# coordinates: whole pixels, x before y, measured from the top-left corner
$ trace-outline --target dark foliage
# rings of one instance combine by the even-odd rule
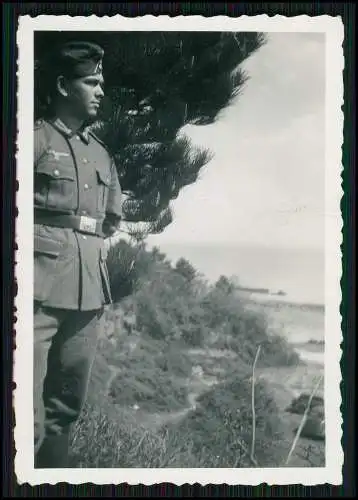
[[[242,89],[248,77],[240,68],[240,64],[265,43],[262,33],[192,32],[76,32],[76,38],[86,38],[101,44],[105,50],[104,71],[106,98],[98,121],[92,125],[95,131],[106,143],[114,156],[125,195],[124,213],[129,232],[136,230],[144,234],[161,232],[173,220],[169,202],[178,196],[182,188],[196,181],[200,171],[211,158],[210,152],[196,148],[191,143],[181,132],[186,124],[203,125],[212,123],[223,109],[229,105]],[[59,41],[73,37],[71,32],[41,32],[36,34],[35,47],[37,62],[36,79],[36,115],[43,115],[47,92],[53,69],[41,63],[50,49]]]

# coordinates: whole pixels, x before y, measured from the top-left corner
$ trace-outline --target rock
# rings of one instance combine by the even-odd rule
[[[325,439],[325,420],[320,418],[308,417],[302,429],[300,436],[301,437],[320,441]],[[293,430],[296,435],[298,427]]]
[[[325,425],[324,402],[323,396],[314,396],[312,400],[306,421],[301,432],[300,437],[316,440],[325,440]],[[287,412],[298,415],[303,415],[307,407],[310,395],[303,392],[299,397],[293,399],[290,405],[284,410]],[[299,426],[294,429],[294,433],[296,433]]]
[[[192,374],[193,376],[202,377],[204,373],[204,371],[201,365],[197,365],[192,368]]]
[[[293,399],[291,403],[284,411],[295,414],[299,414],[303,415],[307,407],[310,395],[303,392],[299,397]],[[323,397],[319,396],[314,396],[311,402],[309,416],[313,411],[316,415],[318,411],[323,413],[321,414],[324,415],[324,401]]]

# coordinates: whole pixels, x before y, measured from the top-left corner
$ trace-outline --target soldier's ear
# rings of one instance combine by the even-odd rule
[[[66,78],[61,75],[62,76],[58,76],[56,80],[56,84],[57,90],[61,96],[66,97],[69,95],[68,88],[67,90]]]

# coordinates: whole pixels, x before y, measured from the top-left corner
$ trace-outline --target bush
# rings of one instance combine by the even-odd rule
[[[182,376],[190,371],[191,365],[187,357],[182,355],[172,347],[144,337],[140,339],[135,349],[131,352],[126,351],[122,352],[122,357],[117,360],[118,372],[111,385],[109,396],[114,404],[131,407],[137,404],[141,410],[155,412],[175,410],[185,407],[187,403],[187,390]]]
[[[224,289],[216,287],[214,291],[210,292],[203,301],[203,305],[205,309],[205,319],[211,326],[216,328],[221,334],[214,345],[235,351],[239,357],[242,363],[252,365],[259,345],[261,345],[260,366],[284,366],[297,364],[299,361],[299,355],[291,348],[286,340],[280,336],[268,335],[268,326],[266,317],[264,313],[257,311],[252,311],[246,307],[234,293],[229,293]]]
[[[252,366],[259,344],[261,349],[258,367],[295,365],[300,359],[282,337],[269,335],[265,316],[257,311],[251,310],[236,294],[231,282],[222,277],[215,285],[209,287],[187,260],[174,268],[156,248],[149,252],[142,245],[135,270],[138,286],[132,294],[121,300],[120,308],[107,315],[107,322],[114,325],[113,331],[105,334],[99,345],[99,352],[94,366],[88,400],[85,410],[75,429],[73,441],[73,463],[88,467],[253,467],[246,450],[251,446],[252,422],[251,393]],[[260,466],[282,466],[293,438],[280,414],[269,387],[259,379],[256,386],[255,398],[256,418],[256,458]],[[188,411],[190,401],[189,392],[201,393],[195,409]],[[151,416],[159,414],[159,422],[168,422],[153,429]],[[172,412],[182,416],[177,422],[164,420]],[[201,374],[191,379],[193,365],[199,365]],[[130,316],[131,328],[122,332],[127,316]],[[218,383],[211,388],[206,384],[214,380]],[[114,251],[110,265],[115,268]],[[127,248],[127,255],[131,256],[131,250]]]
[[[114,381],[111,388],[110,395],[114,403],[126,406],[133,406],[136,404],[143,410],[150,412],[155,412],[176,410],[182,408],[186,405],[187,393],[186,387],[181,383],[179,383],[176,377],[171,377],[166,375],[158,368],[154,370],[141,369],[137,364],[133,368],[119,374]]]
[[[177,430],[184,442],[189,435],[192,442],[192,453],[203,463],[203,452],[205,448],[205,462],[202,467],[252,467],[249,457],[245,450],[250,450],[252,432],[251,381],[244,369],[236,378],[220,384],[199,398],[200,407],[178,425]],[[256,425],[255,456],[260,466],[280,466],[288,451],[288,443],[285,437],[285,424],[278,415],[278,410],[273,398],[269,396],[264,383],[258,382],[255,389]],[[275,454],[271,453],[275,446]]]

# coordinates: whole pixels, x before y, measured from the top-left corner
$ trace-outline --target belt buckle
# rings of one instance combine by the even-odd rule
[[[95,233],[96,231],[96,223],[97,223],[96,219],[84,216],[80,216],[80,226],[79,228],[81,231],[85,231],[91,233]]]

